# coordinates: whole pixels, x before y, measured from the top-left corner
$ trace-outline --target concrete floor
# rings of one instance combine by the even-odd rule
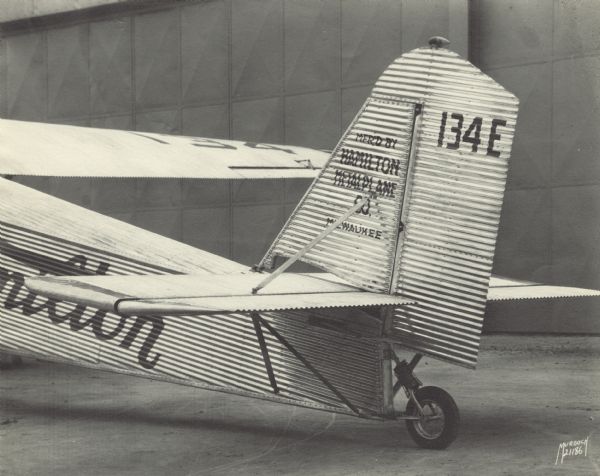
[[[328,475],[373,474],[445,475],[518,474],[600,474],[600,337],[544,337],[486,336],[483,341],[479,368],[475,372],[425,359],[416,373],[425,383],[443,387],[453,395],[461,411],[461,429],[457,440],[445,451],[422,450],[413,443],[402,423],[376,422],[90,370],[29,360],[20,368],[0,373],[0,475],[108,475],[293,474]],[[589,438],[587,456],[566,457],[562,465],[554,465],[560,442]]]

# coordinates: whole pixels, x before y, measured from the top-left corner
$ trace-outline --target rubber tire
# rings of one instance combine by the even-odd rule
[[[459,410],[453,398],[444,390],[438,387],[432,386],[418,388],[415,395],[420,404],[425,403],[428,401],[436,403],[441,409],[444,415],[445,421],[444,427],[440,435],[432,440],[421,436],[415,426],[417,422],[414,420],[406,420],[407,429],[413,440],[420,446],[427,449],[445,449],[457,438],[460,421]],[[417,416],[418,414],[416,406],[412,400],[409,400],[406,409],[406,415]]]

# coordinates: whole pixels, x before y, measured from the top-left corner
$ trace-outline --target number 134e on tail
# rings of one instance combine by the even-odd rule
[[[450,394],[436,387],[423,387],[413,372],[423,354],[472,369],[476,364],[484,310],[488,300],[594,295],[595,291],[544,286],[490,277],[517,111],[518,100],[489,77],[434,39],[429,46],[406,53],[388,67],[330,156],[319,162],[319,153],[308,149],[57,126],[1,121],[6,137],[0,153],[0,173],[16,175],[151,176],[228,179],[274,177],[298,172],[298,164],[306,160],[322,169],[260,262],[251,269],[50,197],[1,179],[0,228],[0,297],[2,301],[0,345],[4,351],[54,360],[373,419],[404,419],[415,442],[426,448],[446,448],[458,434],[459,412]],[[326,272],[309,274],[283,273],[298,259]],[[405,411],[394,408],[394,397],[402,389],[408,400]],[[410,363],[399,359],[395,352],[403,348],[416,352]],[[39,145],[28,140],[33,133],[45,138]],[[44,153],[53,160],[38,162]]]

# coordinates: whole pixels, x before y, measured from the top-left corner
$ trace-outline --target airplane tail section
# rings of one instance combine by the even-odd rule
[[[349,414],[380,415],[383,410],[381,366],[379,362],[379,324],[360,309],[369,300],[398,300],[393,296],[376,296],[360,291],[356,307],[345,309],[350,322],[338,318],[321,295],[325,291],[356,291],[342,284],[311,277],[298,277],[305,298],[304,305],[312,309],[308,314],[298,304],[299,293],[288,296],[271,294],[292,286],[284,278],[268,289],[270,295],[250,296],[263,312],[257,318],[242,301],[248,298],[227,295],[233,291],[249,294],[253,282],[261,277],[247,271],[246,266],[118,221],[10,181],[0,178],[0,351],[145,377],[231,393]],[[146,282],[148,295],[192,296],[205,293],[207,286],[226,307],[217,312],[190,318],[188,302],[183,304],[185,316],[163,312],[165,301],[135,300],[137,309],[133,311],[101,304],[111,296],[122,298],[121,284],[107,284],[105,280],[127,281],[127,292],[141,291],[142,281]],[[70,292],[67,302],[53,292],[43,294],[28,287],[28,282],[51,283],[53,278],[73,282],[68,289],[78,295],[92,293],[103,300],[86,304]],[[174,301],[170,300],[166,307],[177,314]],[[342,304],[349,305],[348,293],[343,292]],[[119,299],[119,304],[134,304],[134,300]],[[352,378],[344,377],[346,369],[351,369]],[[235,306],[244,312],[231,312],[231,304]],[[73,281],[91,278],[91,284]],[[336,359],[322,358],[329,353]],[[140,308],[144,303],[153,307]]]
[[[396,309],[392,332],[403,344],[423,352],[470,367],[475,364],[487,295],[518,107],[518,99],[467,61],[447,49],[434,46],[408,52],[391,64],[378,80],[369,98],[334,150],[328,162],[271,246],[261,264],[272,267],[275,256],[291,256],[304,249],[302,260],[334,274],[363,289],[402,295],[419,303]],[[313,247],[307,246],[326,226],[367,196],[366,204]]]

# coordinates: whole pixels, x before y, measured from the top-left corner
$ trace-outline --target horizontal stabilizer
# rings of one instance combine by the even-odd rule
[[[574,297],[583,297],[600,296],[600,291],[596,290],[562,286],[548,285],[505,278],[495,277],[491,277],[487,300],[492,301],[518,300],[531,299],[563,298]]]
[[[414,301],[401,297],[357,291],[355,292],[290,294],[275,294],[259,295],[248,294],[239,296],[160,299],[132,300],[123,300],[118,302],[117,309],[120,314],[132,315],[149,314],[205,314],[231,312],[273,311],[328,308],[337,308],[379,306],[387,305],[396,306],[413,303]]]
[[[252,294],[252,290],[266,275],[258,273],[243,274],[209,275],[84,276],[31,278],[26,280],[27,287],[36,293],[56,299],[128,315],[151,314],[171,315],[194,314],[210,314],[224,312],[240,312],[347,307],[380,306],[401,306],[415,301],[398,296],[367,292],[345,284],[333,277],[320,275],[296,274],[282,275],[259,294]]]

